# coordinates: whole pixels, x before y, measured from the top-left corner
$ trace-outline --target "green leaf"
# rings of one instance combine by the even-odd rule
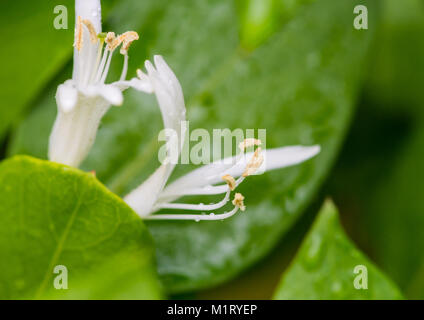
[[[154,53],[163,55],[181,81],[186,98],[190,128],[205,128],[210,132],[215,128],[267,128],[267,147],[301,144],[308,145],[321,144],[323,151],[318,157],[300,166],[253,177],[240,186],[240,191],[246,195],[247,212],[223,222],[156,222],[147,224],[157,243],[158,267],[166,288],[173,293],[211,286],[231,278],[266,254],[299,217],[324,179],[336,156],[350,120],[361,76],[361,69],[372,33],[357,31],[352,27],[354,0],[345,1],[319,0],[300,9],[295,17],[254,51],[248,53],[241,49],[235,4],[230,1],[168,1],[142,2],[133,0],[130,13],[126,2],[113,14],[112,27],[123,21],[140,32],[142,40],[131,51],[131,62],[138,61]],[[142,182],[157,166],[158,134],[162,125],[154,98],[129,91],[126,95],[125,107],[112,109],[105,117],[93,150],[83,167],[87,170],[96,170],[98,178],[119,195],[123,195]],[[11,153],[25,153],[45,157],[48,135],[54,119],[55,107],[52,89],[40,102],[40,108],[27,119],[16,134]],[[175,176],[188,171],[192,166],[179,166]],[[203,198],[202,202],[216,200]]]
[[[47,298],[99,299],[114,298],[136,298],[153,299],[161,297],[154,265],[154,251],[151,238],[143,223],[133,211],[95,179],[93,175],[61,165],[26,157],[16,157],[0,164],[0,275],[0,299]],[[64,265],[68,271],[68,290],[54,290],[54,268],[58,265]]]
[[[402,295],[392,282],[381,273],[355,246],[346,235],[340,223],[337,210],[331,201],[327,201],[323,207],[309,233],[306,237],[291,265],[284,275],[275,295],[275,299],[312,299],[317,300],[352,299],[402,299]]]

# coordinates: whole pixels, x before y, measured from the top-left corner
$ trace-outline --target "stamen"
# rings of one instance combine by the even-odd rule
[[[263,163],[264,159],[260,146],[255,151],[252,157],[246,166],[245,170],[241,176],[236,180],[229,174],[225,174],[221,179],[227,183],[226,195],[223,200],[215,204],[208,205],[200,204],[168,203],[163,203],[156,206],[153,211],[161,209],[197,210],[202,211],[210,211],[218,209],[224,206],[229,200],[231,192],[248,176],[254,174]],[[235,214],[238,210],[245,211],[246,207],[244,204],[244,196],[240,193],[236,193],[232,203],[235,207],[232,211],[223,214],[195,215],[186,214],[150,215],[143,218],[151,220],[193,220],[197,221],[204,220],[222,220],[230,217]],[[198,194],[218,194],[214,189],[219,189],[219,193],[225,190],[223,186],[209,186],[201,188],[195,188],[191,190],[183,190],[181,195]],[[243,151],[250,146],[259,146],[261,141],[257,139],[245,139],[238,147]],[[137,70],[137,73],[140,78],[144,75],[141,71]]]
[[[159,197],[159,199],[162,203],[166,201],[174,201],[171,199],[179,198],[185,196],[208,195],[216,195],[226,193],[228,192],[228,184],[224,185],[220,185],[216,186],[210,185],[194,188],[182,188],[170,193],[167,193]],[[235,189],[239,185],[244,181],[245,177],[240,176],[235,182]]]
[[[109,70],[110,65],[113,52],[119,45],[121,43],[118,37],[117,39],[114,32],[108,32],[105,37],[104,41],[106,44],[106,48],[104,51],[102,59],[95,78],[95,83],[101,82],[102,84],[105,81]]]
[[[252,146],[260,146],[262,144],[261,140],[252,138],[247,138],[249,139],[246,139],[242,142],[239,144],[239,148],[242,152],[243,151],[248,148]]]
[[[79,51],[81,51],[83,44],[83,29],[82,20],[80,16],[78,16],[76,28],[75,34],[75,38],[74,47]]]
[[[120,53],[124,55],[127,55],[129,48],[133,42],[139,39],[139,36],[137,32],[133,31],[129,31],[119,36],[120,41],[123,43]]]
[[[126,78],[128,70],[128,58],[129,60],[128,54],[125,54],[124,57],[124,63],[122,71],[120,78],[120,81],[124,81]],[[121,52],[122,54],[122,49]]]
[[[169,194],[161,195],[159,198],[160,201],[172,201],[172,199],[179,198],[185,196],[208,195],[216,195],[226,193],[228,190],[228,185],[224,185],[216,186],[215,186],[210,185],[201,187],[195,188],[193,188],[189,189],[189,188],[177,190]]]
[[[245,211],[246,208],[244,204],[244,196],[240,193],[236,193],[233,201],[232,202],[234,206],[238,207],[241,211]]]
[[[99,33],[98,36],[100,43],[98,47],[98,51],[96,61],[95,67],[90,78],[90,82],[96,81],[95,82],[95,83],[99,80],[95,80],[97,79],[99,72],[99,64],[103,66],[102,67],[103,69],[105,63],[101,64],[102,55],[103,51],[103,46],[105,42],[105,39],[107,34],[105,33]]]
[[[107,49],[111,51],[114,51],[122,42],[122,40],[119,36],[117,39],[114,32],[108,32],[106,37],[105,41],[107,45]]]
[[[230,177],[228,180],[233,180],[233,184],[231,181],[232,189],[229,185],[225,186],[226,190],[226,194],[223,200],[217,203],[208,205],[201,204],[197,204],[171,203],[163,203],[156,206],[153,208],[152,213],[161,209],[167,209],[188,210],[209,211],[216,210],[222,207],[227,203],[228,203],[231,192],[233,190],[246,178],[242,177],[236,180],[229,175],[223,177],[229,176]],[[217,188],[216,186],[211,188]],[[203,195],[206,193],[202,193]]]
[[[231,191],[235,190],[235,189],[237,185],[235,180],[231,175],[227,174],[223,176],[222,179],[223,180],[227,183],[229,188],[230,188]]]
[[[109,56],[104,70],[102,76],[100,80],[101,83],[104,83],[108,74],[111,63],[112,58],[113,54],[113,52],[112,50],[109,54]]]
[[[93,44],[97,43],[98,39],[98,37],[95,29],[93,25],[89,20],[86,19],[81,22],[87,27],[87,28],[90,34],[90,39]]]
[[[197,222],[200,221],[212,221],[223,220],[231,217],[238,212],[239,208],[239,207],[235,206],[234,209],[229,212],[221,214],[216,214],[212,213],[208,215],[202,215],[180,214],[167,214],[151,215],[143,217],[143,219],[148,220],[192,220]]]
[[[261,152],[261,148],[259,146],[255,151],[252,157],[252,158],[247,165],[245,170],[242,175],[242,177],[246,177],[254,174],[259,169],[262,164],[264,160],[263,156]]]
[[[103,53],[103,56],[99,67],[96,75],[95,80],[94,82],[97,83],[99,82],[103,73],[108,56],[109,55],[111,54],[111,51],[105,49]]]
[[[105,41],[107,44],[111,44],[115,38],[116,37],[114,32],[107,32],[106,34]]]
[[[187,220],[202,221],[200,220],[206,221],[210,221],[223,220],[229,218],[239,211],[237,210],[245,211],[246,208],[243,202],[244,198],[240,193],[236,193],[233,201],[232,202],[235,207],[229,212],[221,214],[216,214],[212,213],[208,215],[203,215],[181,214],[168,214],[150,215],[142,218],[148,220]]]
[[[205,211],[209,211],[216,210],[222,207],[227,203],[228,203],[230,195],[230,190],[228,190],[224,198],[219,202],[215,204],[206,205],[204,204],[200,204],[192,205],[194,204],[173,203],[169,203],[161,204],[155,207],[155,210],[164,209],[188,210]]]

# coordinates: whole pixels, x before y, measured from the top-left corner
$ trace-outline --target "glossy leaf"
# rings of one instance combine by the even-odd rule
[[[110,192],[90,174],[60,165],[27,157],[16,157],[0,164],[0,299],[64,298],[83,299],[127,298],[154,299],[161,297],[154,264],[154,251],[151,237],[140,218],[116,196]],[[55,270],[56,266],[66,266],[68,274],[68,290],[59,290],[54,286],[55,280],[62,272]]]
[[[312,299],[317,300],[352,299],[402,299],[402,295],[393,283],[380,272],[355,246],[346,235],[340,223],[337,210],[331,201],[327,201],[321,211],[293,261],[283,277],[275,295],[275,299]]]

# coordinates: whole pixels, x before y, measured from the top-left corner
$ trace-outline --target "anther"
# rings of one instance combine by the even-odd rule
[[[114,32],[108,32],[106,36],[106,37],[105,41],[107,45],[107,49],[111,51],[115,50],[121,43],[122,41],[119,36],[117,39]]]
[[[129,48],[133,42],[139,39],[139,36],[137,32],[133,31],[130,31],[126,32],[120,36],[119,37],[120,41],[123,43],[120,52],[121,54],[126,55],[128,52]]]
[[[76,27],[75,38],[74,47],[79,51],[81,51],[83,44],[83,30],[82,21],[80,16],[78,16]]]
[[[242,152],[243,151],[247,148],[248,148],[252,146],[260,146],[262,142],[260,141],[262,140],[251,138],[247,138],[249,139],[246,139],[242,142],[239,144],[239,148]]]
[[[247,165],[244,172],[243,172],[242,176],[245,177],[252,175],[259,169],[262,164],[264,160],[263,156],[261,152],[261,148],[260,147],[256,149],[252,157],[252,158]]]
[[[235,190],[235,189],[237,185],[235,180],[231,175],[227,174],[223,176],[222,179],[224,181],[227,183],[231,191]]]
[[[246,207],[244,204],[244,196],[240,193],[236,193],[233,201],[232,202],[234,206],[238,207],[241,211],[245,211]]]
[[[93,44],[97,43],[98,39],[98,38],[97,34],[93,25],[89,20],[86,19],[82,21],[82,22],[87,28],[90,34],[90,39]]]

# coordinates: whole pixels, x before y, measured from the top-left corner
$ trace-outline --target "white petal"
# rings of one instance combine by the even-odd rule
[[[190,195],[192,190],[199,190],[199,188],[213,189],[212,185],[222,182],[222,175],[229,174],[235,178],[241,176],[244,171],[247,164],[253,155],[253,152],[247,154],[238,161],[237,164],[229,167],[228,163],[235,163],[236,157],[229,158],[209,164],[194,170],[186,175],[178,179],[165,188],[161,194],[158,200],[174,198],[181,196],[186,192]],[[320,146],[313,146],[309,147],[299,146],[289,146],[280,148],[265,150],[263,151],[264,159],[263,165],[259,168],[258,173],[291,166],[298,164],[311,158],[320,152]]]
[[[124,200],[134,211],[142,217],[150,214],[154,205],[159,194],[163,188],[166,181],[166,177],[168,174],[168,170],[167,165],[162,165],[142,184],[125,197]]]
[[[175,75],[163,59],[161,56],[155,56],[155,61],[158,65],[156,70],[150,61],[146,61],[145,64],[151,84],[156,95],[163,119],[165,128],[171,128],[175,130],[179,133],[180,131],[181,122],[185,120],[186,112],[181,85]]]
[[[111,105],[104,100],[100,99],[80,98],[71,112],[62,112],[59,110],[50,136],[49,145],[49,160],[76,167],[82,162],[89,152],[95,140],[98,127],[101,119]]]
[[[78,93],[77,89],[71,84],[69,83],[65,83],[63,84],[58,86],[56,97],[58,105],[61,110],[66,113],[72,111],[75,106],[76,106],[78,99]]]
[[[146,61],[145,65],[147,72],[147,76],[151,84],[160,108],[165,128],[168,129],[172,129],[176,135],[176,139],[170,139],[167,143],[167,150],[176,150],[179,154],[171,154],[172,159],[178,159],[182,147],[184,143],[185,131],[183,124],[186,118],[186,112],[181,85],[179,83],[177,78],[162,58],[155,57],[161,66],[156,70],[150,61]],[[172,164],[169,168],[169,176],[174,168]],[[179,145],[175,145],[176,142]]]
[[[117,87],[122,91],[123,91],[129,88],[132,88],[136,90],[150,94],[151,93],[153,93],[153,88],[149,79],[147,78],[142,79],[134,78],[128,81],[122,81],[114,82],[113,85]]]
[[[158,71],[159,75],[161,78],[165,83],[169,83],[169,86],[172,90],[173,95],[176,100],[177,100],[177,104],[182,107],[184,104],[184,98],[182,89],[180,84],[177,78],[169,66],[167,65],[162,56],[158,55],[155,55],[154,58],[155,64]]]
[[[115,106],[119,106],[122,105],[123,101],[123,97],[122,93],[120,89],[112,85],[105,85],[100,87],[99,92],[102,97],[111,104]]]
[[[89,39],[89,35],[87,32],[83,32],[83,40],[85,44],[80,52],[74,47],[74,58],[73,79],[81,83],[84,79],[84,70],[88,70],[91,63],[95,63],[96,56],[98,45],[93,46]],[[76,17],[75,22],[77,23],[79,16],[83,20],[89,20],[92,24],[97,34],[102,33],[101,16],[101,5],[100,0],[75,0],[75,13]]]
[[[75,11],[76,17],[81,16],[82,20],[86,19],[91,21],[97,33],[101,33],[102,29],[101,24],[101,5],[100,0],[75,0]]]
[[[82,93],[88,97],[101,97],[110,104],[115,106],[119,106],[122,105],[123,101],[123,96],[121,90],[117,87],[113,85],[92,85],[82,89]]]
[[[286,147],[267,150],[264,153],[265,160],[262,166],[258,171],[267,171],[299,164],[311,158],[321,152],[321,148],[318,144],[314,146],[307,147],[301,146],[290,146]]]
[[[184,135],[182,128],[182,124],[185,119],[186,111],[181,87],[175,75],[167,65],[163,59],[159,57],[154,57],[158,65],[157,71],[150,61],[146,61],[145,65],[148,75],[145,77],[149,79],[152,89],[156,96],[161,111],[165,129],[173,129],[178,137],[178,139],[171,139],[166,143],[178,143],[177,150],[180,154],[183,143]],[[175,165],[173,162],[168,164],[163,164],[151,177],[125,197],[125,201],[141,216],[145,216],[151,213],[152,209],[172,172]],[[168,150],[175,150],[174,145],[168,145]],[[141,81],[146,80],[142,73]]]

